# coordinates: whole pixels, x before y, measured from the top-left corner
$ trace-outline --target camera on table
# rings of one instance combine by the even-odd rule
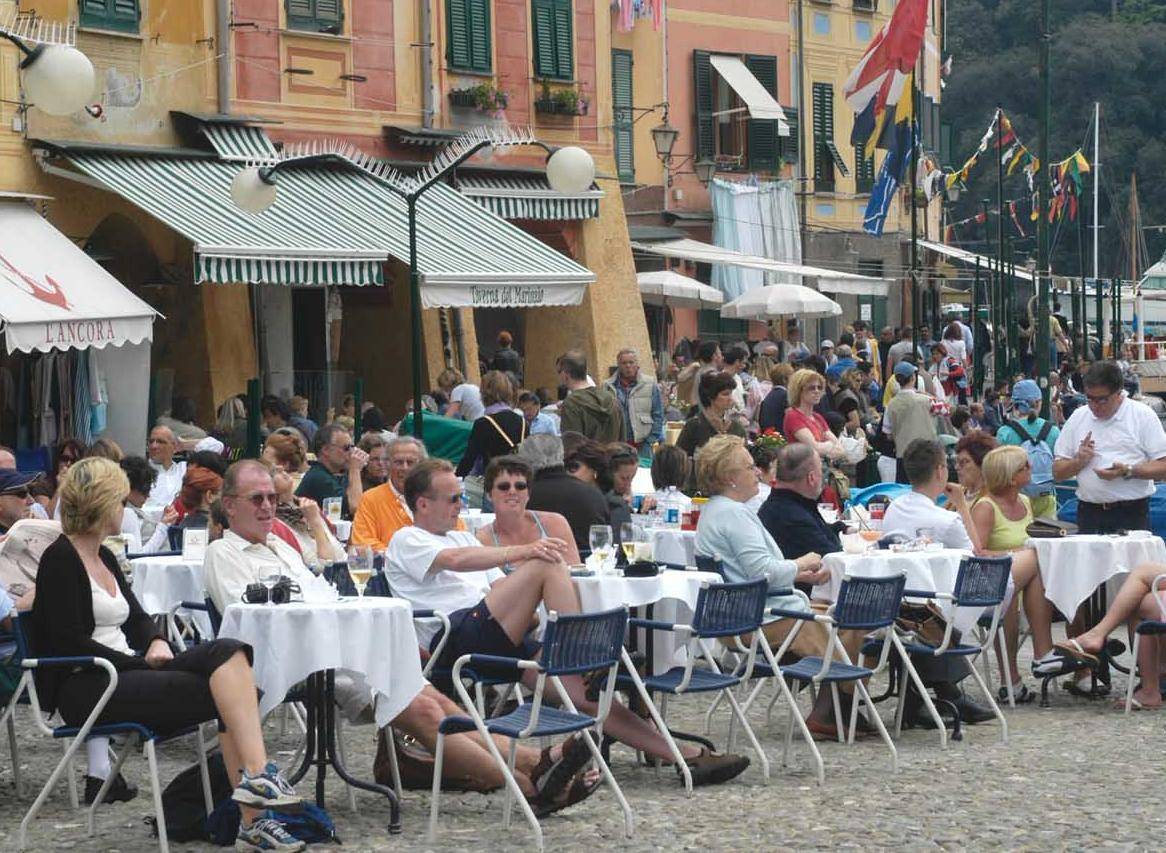
[[[276,605],[287,603],[291,601],[293,596],[301,594],[301,588],[287,576],[281,576],[276,584],[269,591],[268,587],[261,583],[248,584],[241,599],[246,603],[255,604],[265,604],[269,602]]]

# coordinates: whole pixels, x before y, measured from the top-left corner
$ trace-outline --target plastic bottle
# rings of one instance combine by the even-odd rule
[[[459,490],[462,510],[464,512],[469,509],[469,499],[465,488],[464,479],[460,477],[458,479]]]
[[[678,490],[675,486],[670,485],[667,489],[662,503],[664,526],[670,528],[680,528],[680,516],[683,503]]]

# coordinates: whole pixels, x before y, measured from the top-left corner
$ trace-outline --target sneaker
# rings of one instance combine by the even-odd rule
[[[128,783],[119,772],[104,795],[103,803],[108,804],[119,802],[127,802],[133,800],[138,794],[137,787]],[[104,780],[99,778],[86,775],[85,780],[84,803],[91,806],[95,800]]]
[[[265,815],[256,818],[250,825],[240,825],[235,844],[236,851],[281,851],[292,853],[306,849],[307,844],[289,834],[278,821]]]
[[[302,809],[302,800],[282,775],[274,763],[269,761],[261,774],[253,776],[244,771],[240,783],[234,790],[231,798],[238,804],[258,809],[269,809],[279,811],[298,811]]]

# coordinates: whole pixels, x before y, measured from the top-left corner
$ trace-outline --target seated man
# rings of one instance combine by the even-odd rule
[[[229,526],[220,539],[208,545],[206,563],[207,592],[220,610],[240,599],[247,585],[273,573],[285,574],[302,587],[323,582],[310,572],[297,552],[271,532],[277,500],[272,479],[264,463],[246,459],[229,467],[224,482],[222,504]],[[594,785],[575,786],[573,774],[550,790],[548,769],[562,762],[571,741],[542,752],[519,746],[515,775],[520,787],[542,814],[578,801],[584,788],[589,794]],[[477,732],[446,737],[444,778],[458,780],[463,787],[486,792],[502,786],[505,781]],[[432,751],[436,748],[437,727],[445,716],[462,713],[456,704],[427,684],[392,724]],[[370,690],[350,674],[344,692],[350,695],[349,710],[361,711],[369,702]],[[499,737],[494,739],[503,755],[509,748],[509,740]],[[338,695],[343,681],[337,679]],[[546,781],[541,790],[538,783]]]
[[[779,451],[776,462],[776,480],[768,496],[758,511],[758,516],[786,559],[796,560],[806,554],[815,553],[823,556],[842,551],[838,529],[824,520],[816,507],[824,485],[822,461],[817,451],[808,445],[799,442],[787,445]],[[808,594],[812,587],[799,581],[796,586]]]
[[[529,463],[535,472],[535,479],[531,485],[528,508],[537,511],[555,512],[566,518],[581,553],[590,549],[589,534],[592,525],[610,525],[611,519],[606,500],[600,490],[567,472],[564,465],[564,444],[560,436],[540,434],[527,437],[519,446],[517,455]]]
[[[415,466],[405,481],[405,498],[414,515],[414,525],[399,530],[388,547],[385,572],[395,593],[421,608],[442,610],[450,615],[451,629],[439,666],[451,666],[462,654],[479,653],[528,659],[534,653],[525,636],[535,624],[538,606],[565,614],[579,613],[578,598],[562,556],[567,543],[555,538],[544,538],[521,546],[487,547],[471,533],[455,530],[460,508],[460,489],[451,464],[444,460],[428,459]],[[673,757],[666,741],[653,726],[616,701],[605,723],[605,732],[633,748],[668,762]],[[737,775],[749,765],[747,757],[714,754],[688,744],[680,748],[692,771],[693,784],[723,782]],[[563,677],[563,683],[576,707],[586,713],[595,713],[598,705],[588,698],[580,676]],[[497,567],[506,563],[516,568],[505,577]],[[435,629],[424,638],[433,644]]]
[[[406,476],[417,463],[428,456],[423,443],[411,436],[402,436],[386,443],[389,466],[389,478],[387,482],[371,489],[364,494],[354,519],[350,543],[354,545],[370,545],[382,550],[387,548],[394,534],[401,528],[413,524],[412,513],[406,504],[403,493]]]

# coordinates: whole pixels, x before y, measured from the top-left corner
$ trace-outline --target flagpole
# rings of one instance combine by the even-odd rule
[[[1003,153],[1002,106],[999,102],[996,109],[997,215],[996,241],[997,245],[997,269],[999,274],[1003,324],[1005,330],[1003,360],[1005,372],[1009,372],[1010,356],[1009,338],[1007,334],[1009,323],[1014,321],[1012,314],[1012,294],[1005,289],[1004,266],[1005,258],[1004,239],[1003,164]],[[997,375],[996,384],[1002,380]]]
[[[910,129],[911,151],[909,189],[911,221],[911,248],[910,255],[912,347],[917,350],[919,341],[918,331],[921,321],[921,314],[919,302],[919,258],[918,235],[918,207],[916,197],[918,186],[919,143],[918,130],[920,101],[919,97],[918,70],[922,63],[923,49],[920,53],[911,81],[912,112]]]
[[[1049,357],[1049,248],[1048,215],[1051,168],[1049,160],[1049,139],[1051,127],[1051,102],[1050,45],[1051,39],[1050,0],[1042,0],[1039,52],[1041,119],[1041,130],[1039,156],[1041,171],[1037,180],[1039,196],[1038,245],[1037,279],[1038,285],[1037,326],[1037,375],[1042,391],[1043,410],[1047,413],[1049,409],[1048,375],[1050,370]]]

